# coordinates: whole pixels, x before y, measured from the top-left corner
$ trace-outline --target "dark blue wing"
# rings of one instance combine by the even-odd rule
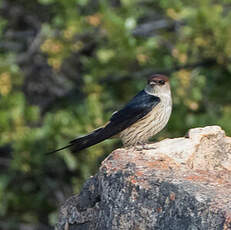
[[[142,91],[137,94],[126,106],[117,112],[113,114],[110,120],[111,125],[116,125],[120,126],[118,127],[117,128],[119,132],[123,130],[131,125],[146,115],[160,102],[160,98],[146,93],[143,89]]]
[[[146,93],[143,89],[142,91],[137,94],[126,106],[117,112],[113,114],[110,120],[112,123],[125,122],[125,121],[131,124],[135,122],[139,119],[146,115],[149,112],[160,102],[160,98]]]

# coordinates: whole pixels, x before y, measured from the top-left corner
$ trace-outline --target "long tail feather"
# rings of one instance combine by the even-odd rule
[[[73,144],[69,144],[69,145],[63,147],[52,151],[46,153],[47,155],[52,154],[67,148],[71,147]]]
[[[71,151],[73,152],[77,152],[82,150],[86,148],[101,142],[107,138],[101,138],[103,137],[100,133],[103,129],[104,128],[100,128],[98,129],[97,129],[93,132],[85,136],[78,138],[75,139],[70,142],[71,146]]]
[[[98,138],[100,137],[99,132],[104,129],[102,128],[98,128],[91,133],[87,135],[80,137],[77,138],[71,141],[70,141],[69,145],[67,145],[63,147],[46,153],[47,154],[52,154],[67,148],[72,147],[71,150],[73,152],[77,152],[81,150],[91,146],[100,142],[104,140],[106,138]]]

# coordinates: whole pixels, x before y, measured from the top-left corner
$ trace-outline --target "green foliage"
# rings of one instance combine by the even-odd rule
[[[108,1],[72,0],[44,0],[30,1],[22,0],[17,3],[26,15],[36,15],[39,25],[40,40],[36,52],[43,56],[56,82],[60,82],[62,75],[67,75],[70,67],[78,67],[72,78],[63,80],[62,87],[70,87],[70,92],[80,90],[80,95],[69,98],[61,95],[44,113],[39,105],[29,103],[29,98],[23,90],[29,76],[38,79],[37,74],[32,75],[28,70],[36,62],[22,63],[23,51],[5,48],[0,56],[0,146],[10,146],[9,150],[1,155],[0,164],[0,219],[9,219],[5,229],[16,229],[18,223],[51,225],[55,222],[58,204],[74,192],[77,193],[86,179],[95,172],[106,155],[121,144],[112,139],[74,155],[68,149],[49,157],[43,153],[64,146],[73,138],[87,133],[104,124],[114,110],[118,109],[145,86],[147,76],[152,73],[161,72],[168,73],[171,82],[174,105],[173,113],[166,129],[154,139],[182,136],[190,128],[218,124],[231,136],[231,93],[230,89],[231,81],[231,10],[231,1],[226,0],[215,2],[211,0],[191,1],[172,1],[168,0],[154,1],[134,1],[128,0]],[[10,31],[24,30],[15,26],[16,22],[9,17],[0,17],[0,36],[7,41]],[[145,23],[151,24],[151,29],[146,31]],[[78,75],[81,79],[81,84],[76,83]],[[10,0],[8,4],[14,6],[14,1]],[[36,90],[45,87],[38,84]],[[41,6],[43,14],[36,9]],[[31,60],[38,60],[35,55]]]

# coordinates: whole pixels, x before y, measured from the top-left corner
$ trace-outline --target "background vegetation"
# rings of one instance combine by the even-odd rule
[[[170,76],[174,102],[174,110],[167,128],[155,139],[183,136],[189,128],[216,124],[221,125],[227,134],[231,135],[231,62],[231,0],[214,1],[210,0],[181,1],[177,0],[47,0],[0,0],[0,151],[0,229],[51,229],[57,218],[57,208],[70,195],[79,191],[83,182],[97,171],[100,163],[112,150],[120,146],[120,142],[110,140],[76,154],[66,150],[48,157],[44,153],[64,145],[76,136],[87,133],[106,122],[113,111],[119,108],[145,86],[147,77],[154,73],[163,73]]]

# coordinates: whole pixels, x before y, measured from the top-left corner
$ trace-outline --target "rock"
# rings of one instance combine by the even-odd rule
[[[160,230],[226,230],[231,229],[231,138],[225,136],[225,132],[219,126],[210,126],[210,127],[190,129],[187,137],[182,138],[168,139],[152,144],[148,145],[148,150],[139,151],[134,148],[118,149],[113,152],[103,161],[98,173],[86,182],[80,194],[69,198],[61,208],[60,213],[59,221],[55,228],[58,230],[86,230],[90,229],[101,230]]]

